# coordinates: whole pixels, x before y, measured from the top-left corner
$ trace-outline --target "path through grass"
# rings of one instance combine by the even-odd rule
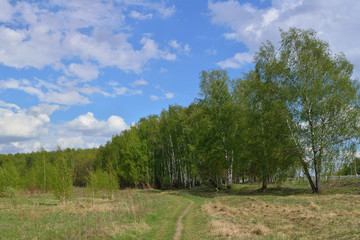
[[[323,186],[323,193],[318,195],[312,194],[306,182],[285,184],[281,186],[269,185],[269,189],[264,192],[260,191],[258,184],[235,185],[232,190],[218,190],[202,187],[191,189],[165,191],[153,190],[120,190],[112,201],[104,195],[100,194],[93,203],[84,189],[76,189],[73,198],[68,201],[66,205],[61,204],[51,194],[31,194],[24,192],[18,192],[13,197],[0,197],[0,239],[160,239],[173,239],[179,218],[192,201],[191,207],[182,217],[182,223],[183,227],[179,239],[360,239],[360,180],[347,181],[325,182]]]

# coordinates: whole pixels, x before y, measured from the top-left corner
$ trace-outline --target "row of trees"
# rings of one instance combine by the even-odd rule
[[[172,106],[162,112],[160,116],[151,116],[143,119],[129,130],[115,137],[105,146],[100,149],[102,167],[112,160],[119,170],[120,182],[125,185],[154,184],[159,187],[166,186],[190,186],[204,182],[209,182],[218,185],[223,179],[230,188],[234,178],[236,182],[242,177],[261,177],[265,190],[269,179],[291,176],[301,169],[308,179],[313,192],[320,192],[320,175],[329,172],[334,172],[340,159],[353,159],[359,136],[359,83],[351,79],[353,66],[342,54],[335,55],[331,52],[328,43],[318,39],[314,31],[291,28],[288,32],[281,32],[280,48],[276,49],[270,42],[263,44],[255,55],[254,62],[255,67],[241,78],[232,80],[228,76],[225,70],[202,71],[200,75],[200,97],[188,107]]]
[[[61,150],[59,146],[57,151],[49,152],[43,151],[24,154],[16,154],[0,155],[0,196],[5,195],[12,195],[15,190],[22,189],[26,189],[32,191],[53,192],[55,196],[63,202],[72,194],[73,185],[82,187],[87,186],[92,197],[96,195],[99,190],[107,190],[110,198],[112,198],[115,191],[119,186],[115,171],[104,171],[100,168],[95,171],[94,166],[98,149],[75,150],[71,149]]]
[[[200,75],[200,97],[187,107],[177,106],[170,106],[159,115],[151,115],[142,119],[129,129],[113,137],[105,146],[90,150],[67,150],[62,153],[67,154],[73,173],[73,184],[95,186],[102,173],[106,174],[110,186],[117,183],[122,187],[138,187],[150,185],[158,187],[190,187],[201,184],[211,184],[215,186],[225,183],[229,189],[233,182],[239,182],[245,178],[262,179],[262,189],[267,189],[267,183],[275,179],[279,180],[299,174],[300,169],[308,179],[313,192],[320,192],[320,175],[327,173],[334,173],[340,160],[353,159],[359,136],[359,83],[351,79],[353,67],[342,53],[337,55],[332,53],[327,43],[317,38],[315,31],[291,28],[288,32],[281,32],[280,48],[276,49],[269,41],[262,45],[254,58],[254,68],[237,79],[230,79],[225,70],[202,71]],[[57,153],[46,153],[47,159],[56,166],[58,161],[52,155]],[[41,161],[44,157],[44,151],[34,156],[41,170]],[[27,164],[24,169],[33,169]]]

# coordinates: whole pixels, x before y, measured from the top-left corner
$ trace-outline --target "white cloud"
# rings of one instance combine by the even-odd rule
[[[5,22],[10,21],[14,12],[14,10],[10,3],[6,0],[0,0],[0,4],[1,8],[0,9],[0,22]]]
[[[52,90],[39,97],[39,100],[45,102],[61,104],[66,105],[86,104],[90,103],[89,99],[81,95],[77,91],[73,90],[61,92],[52,91]]]
[[[138,89],[130,89],[126,87],[122,87],[118,88],[114,88],[115,94],[118,95],[123,95],[127,96],[138,95],[143,93],[142,90]]]
[[[41,102],[61,104],[64,105],[69,105],[86,104],[90,103],[90,100],[79,93],[83,93],[89,95],[95,93],[100,93],[106,96],[111,95],[102,91],[97,87],[90,87],[89,85],[85,85],[78,87],[73,86],[75,82],[69,82],[66,80],[62,80],[59,85],[50,83],[40,80],[36,80],[35,82],[31,82],[28,80],[20,80],[11,79],[7,80],[0,80],[0,89],[13,89],[21,91],[37,97]],[[64,87],[60,86],[60,85],[64,85]]]
[[[190,46],[187,44],[183,45],[185,44],[180,43],[176,40],[172,40],[170,41],[169,42],[169,46],[176,50],[177,50],[182,53],[186,53],[186,54],[190,52]]]
[[[119,82],[115,81],[111,81],[107,83],[109,85],[115,87],[113,86],[118,86],[119,84]]]
[[[170,92],[169,92],[165,94],[165,97],[168,99],[172,99],[174,96],[174,94]]]
[[[26,153],[31,152],[38,151],[40,150],[42,146],[40,142],[41,141],[35,140],[33,141],[15,142],[13,142],[9,145],[12,147],[17,150],[15,151],[18,152],[24,152]]]
[[[83,135],[90,136],[109,136],[120,133],[122,131],[128,129],[128,127],[125,122],[124,119],[118,116],[114,116],[109,117],[107,121],[102,121],[95,118],[93,113],[89,112],[86,114],[82,115],[66,124],[66,128],[71,131],[78,132],[82,133]]]
[[[0,152],[5,153],[27,152],[38,151],[43,147],[49,151],[56,150],[57,144],[62,148],[82,148],[97,147],[109,140],[112,135],[117,134],[124,130],[130,128],[120,116],[111,116],[106,120],[97,120],[92,113],[84,114],[69,122],[64,124],[54,124],[50,123],[50,117],[53,112],[64,109],[64,108],[57,105],[42,104],[26,109],[22,109],[15,104],[0,101],[0,127],[3,131],[0,131]]]
[[[137,79],[139,80],[135,80],[132,84],[131,82],[131,86],[146,85],[148,85],[148,82],[142,79]]]
[[[84,143],[84,141],[81,136],[78,136],[74,137],[63,137],[58,139],[56,143],[59,147],[63,149],[70,148],[79,148],[83,147]]]
[[[169,43],[169,45],[175,49],[180,49],[181,46],[180,45],[176,40],[171,40]]]
[[[0,109],[1,107],[6,108],[13,108],[17,110],[20,110],[20,107],[18,105],[4,102],[5,101],[0,100]]]
[[[248,53],[236,53],[234,57],[227,59],[223,61],[218,62],[218,65],[223,68],[239,68],[243,66],[244,64],[249,63],[251,62],[253,58],[252,54]]]
[[[147,14],[143,14],[137,11],[133,10],[129,13],[129,15],[130,17],[138,20],[143,20],[150,19],[154,16],[151,13]]]
[[[306,29],[311,28],[318,32],[319,37],[329,42],[332,49],[336,52],[343,51],[350,61],[355,64],[355,68],[359,69],[360,65],[360,48],[357,43],[360,36],[358,24],[360,20],[360,2],[355,0],[343,2],[344,1],[336,1],[320,0],[316,1],[304,0],[272,0],[271,6],[264,8],[258,8],[248,3],[242,3],[232,0],[227,1],[209,1],[208,5],[211,15],[212,24],[220,25],[228,27],[231,30],[223,35],[227,39],[242,42],[249,48],[249,55],[257,51],[261,43],[269,40],[276,45],[280,39],[279,27],[285,31],[292,27],[296,27]],[[242,56],[236,55],[229,59],[218,63],[232,67],[241,67],[243,60],[248,59],[244,52]]]
[[[31,139],[35,139],[42,135],[46,135],[48,132],[48,127],[50,123],[50,115],[55,111],[60,109],[59,106],[53,105],[42,104],[33,107],[28,110],[24,109],[20,109],[17,105],[13,104],[6,103],[1,100],[0,117],[0,129],[3,129],[0,132],[0,144],[8,144],[12,142],[18,142],[27,140]]]
[[[168,18],[174,15],[176,11],[175,5],[169,6],[166,5],[165,1],[161,0],[159,1],[139,0],[121,0],[120,2],[124,3],[125,6],[130,7],[140,7],[146,10],[148,10],[155,11],[162,19]]]
[[[81,64],[71,63],[68,67],[68,75],[74,75],[78,77],[80,79],[84,81],[90,81],[97,78],[99,73],[98,67],[96,65],[87,63],[85,64]]]
[[[176,9],[174,5],[170,7],[164,8],[165,7],[161,7],[157,8],[158,12],[162,15],[163,18],[167,18],[173,16],[176,11]]]
[[[63,109],[58,105],[40,104],[39,105],[31,107],[28,111],[30,114],[37,116],[35,115],[45,114],[49,116],[53,114],[52,113],[58,110],[59,110]]]
[[[0,63],[15,68],[35,67],[40,69],[46,66],[51,66],[55,69],[65,61],[70,62],[65,71],[86,81],[92,80],[98,76],[98,67],[114,66],[125,71],[141,72],[143,67],[149,60],[154,59],[174,60],[177,56],[165,50],[161,50],[154,40],[146,37],[141,40],[142,47],[136,50],[128,40],[128,36],[120,31],[126,28],[123,10],[130,6],[140,6],[142,10],[154,10],[164,17],[171,16],[175,11],[174,7],[168,7],[163,3],[130,2],[126,1],[115,2],[111,1],[51,1],[45,5],[35,1],[31,3],[18,1],[13,6],[6,1],[1,0],[0,20],[4,23],[0,23]],[[140,18],[150,18],[151,14],[145,15],[138,11],[131,14]],[[80,59],[84,64],[73,63],[72,59]]]
[[[97,93],[101,94],[105,96],[109,96],[112,95],[108,93],[101,90],[100,87],[96,86],[91,86],[87,84],[85,85],[77,88],[79,92],[87,95],[91,95],[95,93]]]
[[[174,96],[174,94],[170,92],[166,92],[165,94],[164,92],[164,96],[151,95],[150,98],[151,100],[155,101],[161,99],[172,99]]]

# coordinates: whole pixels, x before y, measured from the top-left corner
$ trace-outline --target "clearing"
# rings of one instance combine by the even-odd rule
[[[75,188],[73,196],[66,204],[61,204],[50,194],[18,192],[8,197],[0,197],[0,238],[5,239],[360,239],[360,180],[347,180],[345,181],[331,181],[323,183],[323,194],[313,195],[306,182],[294,183],[286,183],[281,186],[269,185],[269,189],[263,192],[259,190],[260,185],[254,184],[234,185],[232,190],[223,190],[217,191],[213,188],[201,187],[190,189],[161,191],[157,190],[133,190],[129,189],[118,191],[111,201],[104,192],[92,200],[85,189]]]

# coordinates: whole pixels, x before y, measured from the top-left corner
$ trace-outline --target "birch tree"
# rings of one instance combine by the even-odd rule
[[[230,188],[232,183],[233,152],[232,146],[233,142],[234,125],[233,116],[233,101],[229,87],[230,79],[227,74],[226,70],[214,70],[210,71],[202,71],[200,78],[201,79],[200,86],[201,90],[200,94],[203,98],[200,102],[209,109],[210,118],[213,123],[214,136],[217,140],[217,145],[223,153],[222,162],[223,160],[226,170],[226,177],[227,187]]]
[[[351,78],[353,71],[353,66],[343,54],[333,54],[328,43],[318,38],[313,30],[305,30],[293,28],[286,32],[281,32],[281,43],[279,59],[279,78],[289,90],[287,105],[293,120],[288,122],[288,127],[298,152],[299,160],[308,179],[314,193],[319,193],[321,190],[320,186],[322,169],[325,160],[335,161],[334,156],[347,152],[356,144],[359,136],[359,84]],[[315,176],[315,184],[311,177],[312,172]]]

